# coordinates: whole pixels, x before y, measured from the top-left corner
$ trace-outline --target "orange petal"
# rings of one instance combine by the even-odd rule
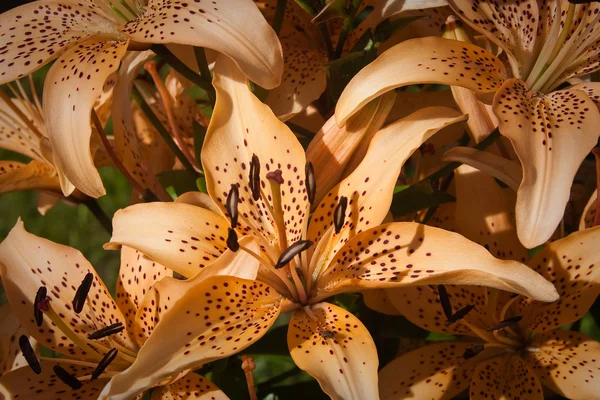
[[[272,325],[279,314],[283,298],[270,287],[264,283],[225,276],[214,276],[201,282],[183,295],[163,317],[139,352],[135,361],[127,370],[113,377],[98,399],[125,400],[180,372],[197,368],[206,363],[223,358],[241,351],[262,337]],[[223,307],[220,303],[229,304]]]
[[[499,118],[500,132],[510,140],[521,162],[523,170],[523,178],[517,194],[516,216],[518,236],[525,247],[531,248],[541,244],[550,238],[563,216],[575,174],[581,163],[597,142],[600,123],[600,114],[592,100],[582,91],[568,89],[541,96],[529,92],[524,82],[517,79],[508,79],[495,96],[493,110]]]
[[[169,385],[155,388],[152,392],[151,400],[228,400],[229,398],[214,384],[209,380],[198,374],[191,372],[180,379]]]
[[[378,399],[377,377],[378,357],[374,342],[365,326],[351,313],[339,307],[329,303],[319,303],[311,307],[310,315],[304,310],[299,310],[294,313],[289,324],[287,338],[291,356],[296,364],[315,378],[319,383],[323,391],[327,393],[332,399]]]
[[[594,190],[583,211],[580,221],[579,226],[579,230],[582,230],[593,227],[593,225],[595,220],[598,191]]]
[[[40,147],[40,140],[36,135],[20,118],[9,106],[5,101],[0,100],[0,148],[10,150],[24,155],[33,159],[44,160]],[[45,132],[45,127],[41,126],[41,118],[36,105],[16,98],[11,98],[12,103],[23,113],[40,132]]]
[[[373,62],[359,72],[350,82],[343,92],[336,107],[335,115],[339,125],[345,124],[348,119],[371,100],[398,87],[423,83],[433,83],[460,86],[482,93],[494,92],[499,88],[507,74],[501,61],[492,54],[477,46],[467,43],[435,37],[429,37],[405,41],[391,48],[382,54]]]
[[[18,162],[0,160],[0,193],[28,190],[49,190],[60,191],[60,184],[54,167],[47,163],[35,160],[31,161],[27,164],[23,164]]]
[[[600,372],[600,365],[598,361],[600,357],[600,343],[580,333],[571,331],[556,331],[536,336],[525,354],[526,359],[544,385],[565,397],[575,399],[596,399],[600,391],[600,381],[596,378]]]
[[[103,184],[94,164],[90,149],[91,126],[90,121],[90,114],[96,100],[100,96],[104,84],[108,77],[118,69],[121,58],[125,55],[128,43],[124,42],[106,41],[106,39],[91,39],[72,48],[63,54],[50,69],[45,81],[43,102],[48,134],[54,153],[54,161],[59,174],[70,181],[75,187],[92,197],[99,197],[105,194]],[[64,195],[71,195],[72,187],[61,181]]]
[[[374,289],[372,290],[367,290],[362,293],[364,302],[367,307],[380,313],[388,315],[403,315],[391,302],[385,289]]]
[[[21,367],[25,367],[29,368],[27,363],[22,354],[19,344],[18,338],[22,335],[27,335],[31,345],[35,352],[39,354],[39,346],[35,340],[29,336],[22,326],[18,318],[12,311],[9,304],[4,304],[0,309],[0,377],[4,374]]]

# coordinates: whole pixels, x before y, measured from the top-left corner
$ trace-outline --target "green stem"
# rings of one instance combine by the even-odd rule
[[[279,37],[279,35],[282,25],[285,13],[287,2],[287,0],[278,0],[277,3],[276,7],[273,21],[272,26],[273,29],[276,33]]]
[[[94,216],[105,230],[108,234],[112,236],[112,224],[111,220],[98,203],[96,199],[92,198],[87,199],[82,201],[82,204],[84,204]]]
[[[200,72],[201,77],[207,82],[212,82],[212,77],[211,72],[208,65],[208,61],[206,55],[205,49],[201,47],[194,47],[194,52],[196,59]],[[214,106],[215,100],[215,95],[214,88],[211,83],[212,92],[207,90],[207,93],[210,101]]]
[[[210,81],[195,72],[186,65],[172,53],[163,45],[158,45],[154,44],[151,48],[155,53],[161,57],[175,70],[187,79],[200,87],[206,91],[210,99],[215,99],[215,90]]]
[[[185,156],[181,150],[174,141],[173,139],[150,107],[146,102],[137,88],[133,85],[132,94],[134,99],[140,107],[141,109],[153,125],[181,163],[185,168],[187,170],[195,176],[198,175],[195,169]]]
[[[318,24],[318,28],[321,39],[325,48],[326,53],[329,61],[333,60],[334,55],[334,51],[332,43],[329,34],[328,28],[326,23],[320,23],[322,24]]]

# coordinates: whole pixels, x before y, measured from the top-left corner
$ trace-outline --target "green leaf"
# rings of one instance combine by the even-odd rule
[[[394,197],[391,208],[392,214],[396,217],[402,216],[421,210],[438,206],[447,203],[455,201],[455,198],[451,195],[443,191],[435,190],[428,184],[416,184],[398,192]]]
[[[159,181],[169,193],[174,193],[177,197],[186,192],[197,190],[197,185],[196,183],[197,177],[186,170],[174,170],[172,171],[166,171],[156,175]]]
[[[203,193],[208,193],[207,190],[206,181],[205,177],[199,177],[196,181],[196,186],[199,191]]]

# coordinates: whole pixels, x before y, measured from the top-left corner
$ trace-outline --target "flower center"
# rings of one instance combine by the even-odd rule
[[[115,17],[115,22],[119,23],[128,22],[135,19],[144,12],[141,4],[135,0],[100,0],[100,4],[104,6],[105,10],[110,16]]]

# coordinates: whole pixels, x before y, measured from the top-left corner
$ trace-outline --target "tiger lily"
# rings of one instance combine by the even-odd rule
[[[170,270],[144,257],[133,249],[123,247],[115,302],[89,262],[75,249],[54,243],[29,233],[19,220],[8,236],[0,245],[0,272],[9,303],[24,330],[40,343],[64,356],[60,358],[38,358],[34,353],[28,340],[19,339],[19,346],[29,366],[14,369],[0,377],[0,392],[7,398],[64,398],[66,392],[70,397],[95,399],[111,377],[130,366],[165,310],[157,307],[154,302],[156,293],[152,287],[161,284],[160,279],[173,275]],[[193,372],[185,371],[157,384],[152,398],[169,399],[188,392],[188,398],[200,399],[208,393],[216,399],[228,399],[225,395],[209,381]],[[212,269],[203,271],[204,277],[222,273],[249,278],[255,277],[258,264],[244,253],[233,254],[229,252]]]
[[[162,290],[159,299],[180,295],[163,316],[131,367],[111,380],[100,398],[128,399],[169,376],[239,352],[262,337],[282,312],[293,312],[288,329],[288,343],[291,355],[298,366],[316,378],[325,392],[335,399],[377,399],[377,357],[373,340],[364,326],[354,315],[324,300],[338,293],[375,288],[420,285],[435,282],[481,284],[529,295],[545,302],[556,299],[555,291],[548,282],[520,263],[495,259],[481,247],[456,234],[414,223],[395,223],[380,225],[388,212],[396,179],[405,160],[428,138],[441,128],[465,119],[458,112],[442,107],[433,107],[416,112],[378,132],[360,165],[325,196],[308,222],[310,203],[316,191],[312,169],[297,138],[272,112],[253,95],[243,74],[231,61],[222,57],[216,60],[213,82],[217,95],[217,101],[202,151],[202,160],[209,194],[222,214],[186,204],[146,204],[132,206],[116,214],[111,247],[119,244],[133,247],[166,266],[191,274],[214,260],[224,248],[249,254],[261,263],[257,280],[221,276],[198,282],[193,277],[187,291],[181,290],[177,281]],[[258,243],[259,251],[248,249],[241,241],[250,237]],[[155,342],[161,351],[151,351]]]
[[[49,70],[44,87],[45,114],[50,141],[55,153],[55,163],[60,175],[65,175],[72,185],[61,184],[66,196],[76,188],[93,197],[102,196],[105,192],[99,175],[93,164],[89,149],[91,132],[90,111],[105,82],[119,67],[119,63],[129,49],[147,48],[152,44],[165,44],[174,43],[212,48],[231,57],[253,81],[266,88],[271,88],[279,84],[283,64],[280,45],[276,35],[250,0],[215,1],[205,5],[197,1],[163,0],[38,0],[3,13],[0,17],[0,83],[10,82],[34,71],[58,57],[57,61]]]
[[[508,74],[501,59],[476,45],[434,37],[407,41],[388,50],[353,78],[342,95],[335,110],[338,124],[342,125],[367,102],[396,87],[416,83],[438,83],[467,88],[483,96],[493,94],[493,111],[498,118],[500,132],[510,140],[522,165],[523,177],[518,189],[516,212],[518,237],[526,247],[531,248],[541,244],[550,238],[562,217],[575,173],[583,159],[597,142],[600,114],[597,109],[600,86],[596,83],[578,84],[562,89],[562,85],[574,78],[587,74],[600,68],[597,43],[600,33],[598,21],[600,7],[596,4],[571,4],[564,0],[548,3],[529,0],[517,4],[450,0],[449,4],[460,17],[504,51],[512,74]]]
[[[12,311],[9,304],[4,304],[0,309],[0,377],[4,374],[27,365],[26,361],[22,355],[19,346],[19,342],[21,336],[25,335],[29,341],[34,353],[38,353],[39,347],[35,341],[28,337],[15,314]]]

